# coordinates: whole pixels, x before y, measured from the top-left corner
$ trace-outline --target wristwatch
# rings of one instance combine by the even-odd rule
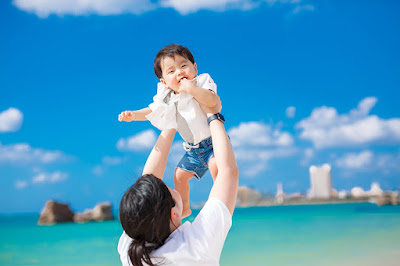
[[[215,114],[211,116],[207,119],[208,124],[210,124],[210,122],[216,119],[217,119],[223,123],[225,122],[224,116],[222,114],[218,113]]]

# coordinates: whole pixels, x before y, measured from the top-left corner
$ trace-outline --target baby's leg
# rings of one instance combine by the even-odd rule
[[[217,168],[215,156],[212,156],[209,161],[208,165],[210,172],[210,173],[212,177],[214,182],[215,182],[218,172],[218,168]]]
[[[174,178],[174,184],[175,190],[177,190],[180,194],[182,198],[183,204],[182,219],[189,216],[191,212],[189,201],[189,196],[190,192],[189,181],[194,175],[194,174],[176,167]]]

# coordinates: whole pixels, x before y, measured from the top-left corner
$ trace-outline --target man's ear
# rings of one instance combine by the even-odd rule
[[[175,208],[171,208],[170,215],[171,215],[170,220],[170,229],[172,233],[175,229],[179,228],[175,225],[174,221],[176,221],[177,217],[177,215],[174,209]]]
[[[175,208],[171,208],[170,213],[171,220],[174,219],[175,219],[176,215],[176,213],[174,209]]]

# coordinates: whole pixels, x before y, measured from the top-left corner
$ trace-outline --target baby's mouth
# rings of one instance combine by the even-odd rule
[[[182,77],[179,81],[179,83],[184,79],[186,79],[186,77]]]

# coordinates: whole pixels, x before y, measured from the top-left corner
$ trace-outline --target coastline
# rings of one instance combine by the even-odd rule
[[[263,199],[258,202],[259,203],[249,204],[239,204],[235,207],[259,207],[278,206],[282,206],[305,205],[314,205],[335,204],[358,203],[374,203],[368,198],[363,198],[359,199],[332,199],[328,200],[320,199],[288,199],[282,202],[283,203],[279,203],[274,199]]]
[[[333,199],[329,200],[315,199],[290,199],[286,200],[282,203],[279,203],[273,198],[269,199],[261,199],[259,202],[255,203],[242,204],[240,203],[236,204],[236,208],[240,208],[263,207],[285,206],[308,205],[319,205],[340,204],[363,203],[367,203],[376,204],[370,198],[352,199]],[[205,203],[195,204],[191,205],[191,210],[199,210],[203,207]]]

